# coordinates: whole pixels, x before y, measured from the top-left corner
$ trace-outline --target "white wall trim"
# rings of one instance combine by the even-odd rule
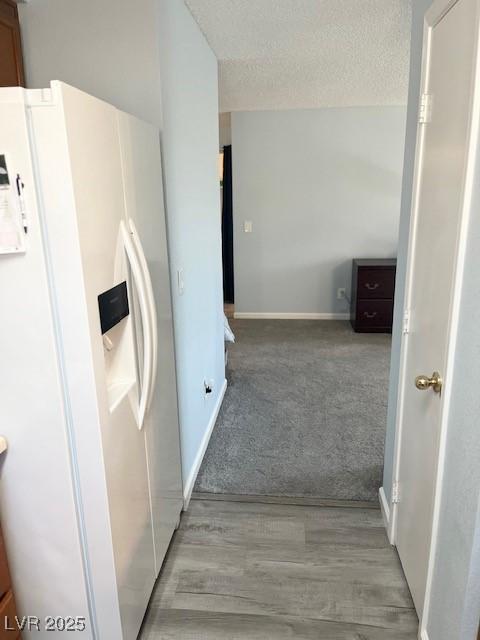
[[[212,433],[224,398],[227,387],[227,381],[225,378],[209,422],[201,443],[193,465],[186,482],[184,486],[184,510],[187,510],[189,504],[195,483],[201,465]]]
[[[383,520],[386,531],[390,542],[390,507],[385,492],[383,485],[379,490],[379,499]]]
[[[312,319],[325,320],[347,320],[351,317],[349,313],[302,313],[280,312],[234,312],[234,319],[290,319],[294,320],[299,319],[307,319],[314,320]]]

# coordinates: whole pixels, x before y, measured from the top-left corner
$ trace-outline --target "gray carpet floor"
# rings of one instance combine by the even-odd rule
[[[229,386],[195,486],[196,492],[282,496],[310,496],[338,500],[377,500],[382,475],[391,337],[384,334],[355,334],[347,321],[236,320],[231,322],[237,342],[229,347],[227,377]]]

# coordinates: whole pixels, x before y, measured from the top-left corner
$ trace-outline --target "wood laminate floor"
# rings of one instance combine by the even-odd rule
[[[144,640],[345,640],[416,640],[418,621],[396,552],[388,543],[379,510],[359,507],[323,507],[286,504],[194,499],[183,516],[152,598],[140,637]]]

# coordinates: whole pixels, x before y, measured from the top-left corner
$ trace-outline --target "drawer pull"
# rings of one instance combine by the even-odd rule
[[[366,284],[365,282],[365,287],[369,290],[371,291],[375,290],[380,286],[377,282],[372,284],[372,283],[367,282]]]
[[[375,317],[377,314],[377,312],[368,312],[366,311],[363,313],[364,317],[371,319]]]

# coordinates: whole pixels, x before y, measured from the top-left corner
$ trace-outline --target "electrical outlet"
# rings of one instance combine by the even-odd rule
[[[213,392],[213,386],[214,382],[213,379],[205,379],[204,382],[204,387],[205,397]]]
[[[337,298],[338,300],[345,299],[346,295],[346,289],[344,288],[338,288],[337,291]]]

